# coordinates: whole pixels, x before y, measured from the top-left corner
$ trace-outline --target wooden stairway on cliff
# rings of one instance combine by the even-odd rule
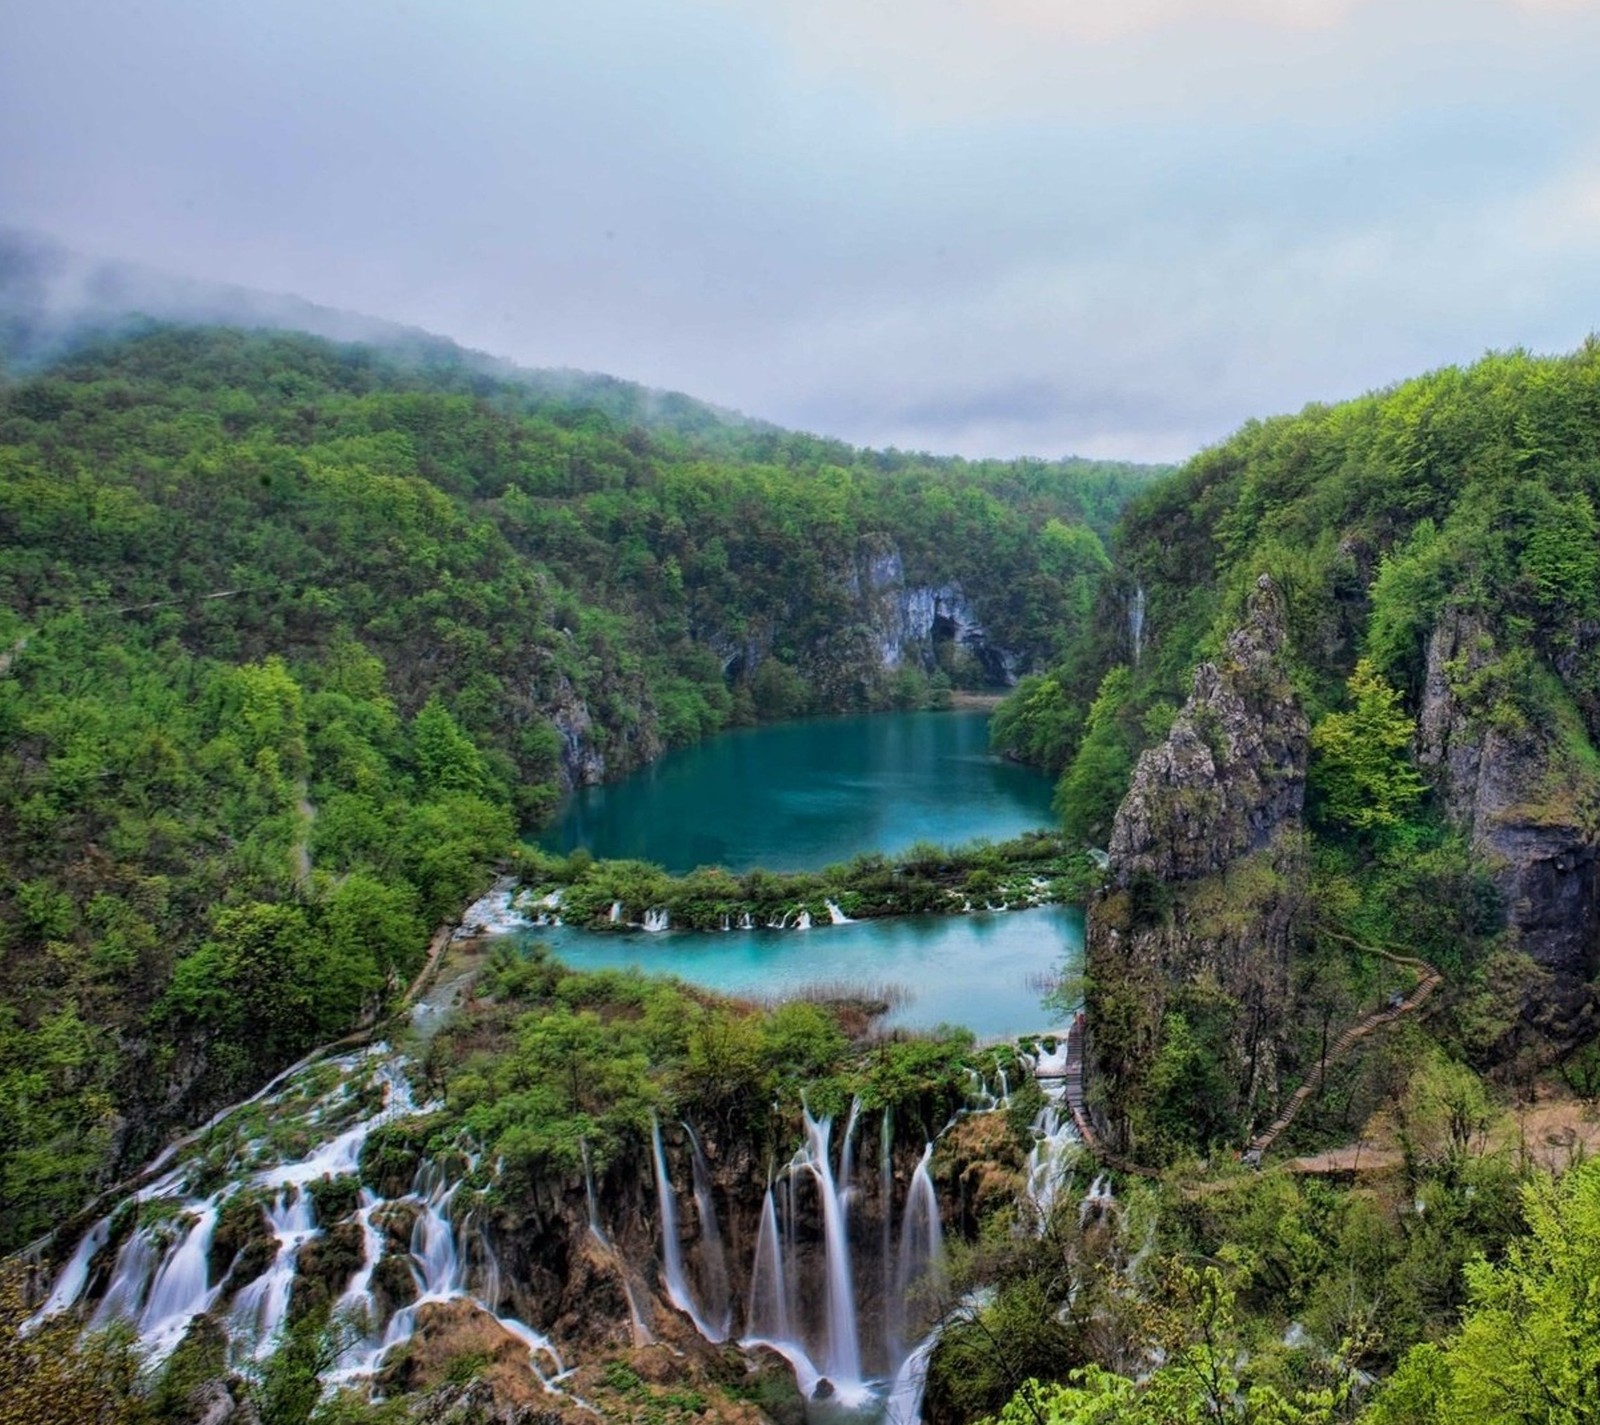
[[[1086,1109],[1083,1044],[1085,1025],[1085,1014],[1080,1009],[1075,1016],[1066,1036],[1066,1050],[1060,1073],[1035,1074],[1037,1078],[1061,1082],[1064,1086],[1063,1096],[1071,1113],[1075,1127],[1086,1149],[1104,1165],[1127,1174],[1149,1177],[1159,1176],[1155,1171],[1137,1164],[1109,1151],[1099,1140]]]

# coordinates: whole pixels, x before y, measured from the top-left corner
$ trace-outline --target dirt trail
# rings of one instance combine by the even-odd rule
[[[1368,1016],[1346,1030],[1323,1055],[1314,1069],[1294,1093],[1278,1118],[1252,1140],[1248,1152],[1257,1156],[1263,1155],[1291,1124],[1304,1104],[1320,1089],[1329,1067],[1341,1061],[1362,1040],[1380,1028],[1420,1009],[1443,982],[1443,974],[1425,961],[1363,944],[1347,936],[1324,928],[1322,933],[1364,952],[1418,972],[1420,979],[1408,996]]]

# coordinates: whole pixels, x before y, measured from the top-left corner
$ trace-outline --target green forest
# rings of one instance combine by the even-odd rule
[[[989,686],[994,673],[954,640],[934,644],[928,663],[881,664],[860,571],[892,554],[907,584],[960,585],[997,645],[1043,667],[1090,606],[1112,521],[1150,468],[1081,461],[982,463],[867,451],[732,419],[696,403],[601,379],[524,381],[493,374],[443,342],[394,353],[291,335],[151,326],[0,386],[0,1246],[24,1243],[158,1147],[167,1131],[254,1087],[305,1051],[376,1015],[421,967],[433,928],[452,919],[575,780],[618,775],[672,747],[738,723],[829,710],[919,705],[949,686]]]

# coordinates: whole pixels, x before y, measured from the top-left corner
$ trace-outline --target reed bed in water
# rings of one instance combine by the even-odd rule
[[[874,983],[840,980],[818,980],[771,995],[755,997],[755,1002],[768,1009],[782,1003],[796,1000],[816,1004],[857,1004],[873,1007],[875,1013],[882,1014],[909,1004],[915,999],[914,993],[908,986],[894,982]]]

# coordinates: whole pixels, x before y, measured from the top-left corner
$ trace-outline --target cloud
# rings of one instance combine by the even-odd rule
[[[1496,345],[1563,346],[1600,323],[1600,113],[1591,100],[1600,4],[1532,11],[1533,0],[1136,0],[1116,5],[1057,0],[597,0],[426,0],[219,6],[197,0],[67,0],[17,11],[0,52],[0,219],[42,228],[86,249],[415,323],[527,362],[603,369],[849,439],[968,452],[1182,454],[1251,416],[1350,393]]]

